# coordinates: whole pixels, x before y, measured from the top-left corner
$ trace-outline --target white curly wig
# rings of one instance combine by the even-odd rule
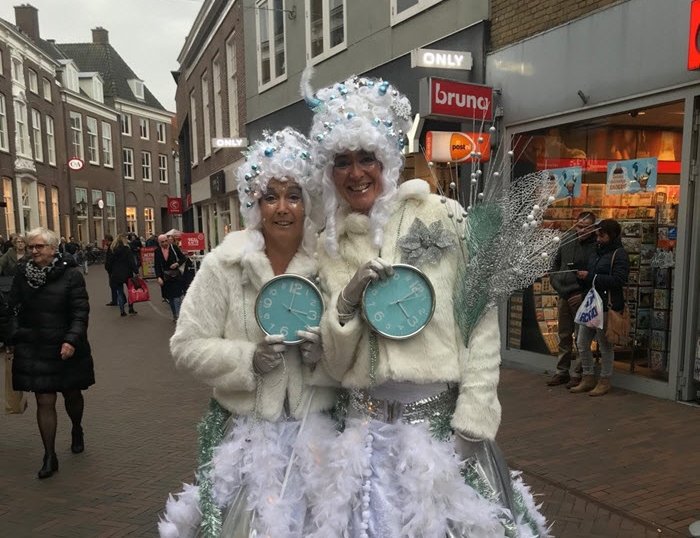
[[[241,213],[246,227],[250,232],[251,243],[247,246],[249,250],[263,250],[265,245],[261,229],[262,222],[259,201],[266,190],[270,180],[275,179],[279,181],[294,181],[301,187],[304,206],[304,236],[301,248],[309,254],[315,252],[316,236],[320,219],[314,212],[319,213],[320,192],[312,177],[313,168],[309,141],[304,135],[288,126],[279,131],[273,133],[265,131],[262,138],[249,146],[245,152],[245,163],[240,166],[236,173],[238,193]]]
[[[391,206],[397,194],[399,176],[404,164],[402,149],[405,144],[405,136],[411,124],[411,105],[407,98],[387,81],[373,78],[353,76],[344,81],[313,92],[310,83],[313,70],[307,67],[302,76],[301,92],[314,114],[310,134],[312,152],[317,180],[322,186],[326,228],[326,249],[332,255],[337,255],[338,248],[336,222],[338,208],[347,209],[347,203],[338,196],[332,177],[334,158],[339,153],[362,150],[372,152],[382,165],[382,193],[375,201],[369,215],[373,242],[379,249],[383,243],[383,230],[390,217]]]

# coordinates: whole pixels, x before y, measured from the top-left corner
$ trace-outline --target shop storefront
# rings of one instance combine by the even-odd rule
[[[697,400],[700,393],[700,326],[698,321],[700,256],[700,189],[696,189],[698,154],[698,119],[700,115],[700,72],[686,68],[688,4],[683,2],[660,5],[646,0],[631,0],[493,53],[487,57],[487,82],[503,91],[505,133],[515,153],[512,176],[545,169],[561,184],[558,199],[545,214],[544,225],[569,233],[581,213],[592,212],[598,219],[613,218],[621,224],[623,245],[629,254],[631,268],[624,295],[632,317],[629,346],[616,348],[614,385],[670,399]],[[547,276],[513,297],[502,313],[504,362],[533,369],[555,371],[558,349],[557,296]],[[651,42],[634,30],[650,24],[664,39]]]

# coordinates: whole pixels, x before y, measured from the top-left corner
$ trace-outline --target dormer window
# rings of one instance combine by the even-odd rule
[[[62,75],[62,80],[63,86],[67,89],[76,93],[79,93],[80,89],[79,76],[78,71],[75,65],[70,61],[65,61],[61,63],[63,63],[64,67]]]
[[[100,103],[104,103],[103,84],[100,74],[96,72],[83,72],[79,74],[80,84],[80,89],[92,99]]]
[[[127,81],[135,97],[140,100],[144,100],[144,84],[142,80],[136,79],[131,79]]]

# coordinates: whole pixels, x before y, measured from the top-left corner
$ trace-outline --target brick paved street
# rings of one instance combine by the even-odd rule
[[[155,522],[168,492],[177,488],[181,481],[191,479],[195,452],[195,424],[207,406],[208,390],[190,381],[187,374],[176,372],[167,351],[167,340],[173,329],[166,303],[161,303],[157,286],[152,286],[153,303],[137,305],[138,315],[120,319],[117,309],[104,306],[109,297],[103,268],[94,266],[87,278],[92,307],[90,337],[95,356],[97,384],[86,392],[86,453],[79,455],[70,454],[70,426],[63,410],[59,409],[58,455],[61,469],[53,478],[41,482],[35,478],[43,454],[34,416],[35,402],[24,415],[0,416],[0,538],[156,536]],[[553,534],[559,538],[688,536],[687,525],[700,517],[700,409],[620,391],[599,399],[570,395],[562,388],[545,387],[545,376],[504,368],[502,378],[503,421],[498,440],[512,467],[524,470],[550,521],[554,521]]]

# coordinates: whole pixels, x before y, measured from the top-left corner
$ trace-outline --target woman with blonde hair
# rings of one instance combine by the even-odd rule
[[[19,263],[10,294],[10,304],[16,311],[16,323],[9,337],[9,343],[15,347],[12,374],[14,390],[35,392],[37,404],[37,420],[44,448],[43,464],[37,475],[41,479],[52,476],[58,469],[58,460],[55,449],[57,419],[55,406],[58,392],[63,394],[66,410],[72,422],[71,452],[76,453],[84,452],[82,421],[84,402],[81,391],[95,383],[91,349],[87,337],[89,302],[84,279],[73,263],[63,259],[58,252],[59,236],[53,231],[40,227],[27,232],[27,249],[32,257],[25,263]]]
[[[133,277],[138,271],[135,259],[128,245],[124,234],[118,234],[112,243],[105,262],[105,267],[109,274],[110,286],[116,294],[118,304],[122,318],[127,315],[124,308],[128,301],[124,291],[124,286],[129,278]],[[129,314],[136,314],[132,304],[128,303],[128,310]]]

